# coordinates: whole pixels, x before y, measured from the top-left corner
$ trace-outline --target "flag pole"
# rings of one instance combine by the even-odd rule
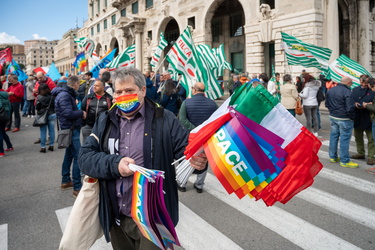
[[[158,70],[159,70],[166,58],[166,55],[161,62],[160,62],[158,66],[155,70],[156,73]],[[156,74],[154,74],[155,75],[151,78],[151,82],[156,76]]]

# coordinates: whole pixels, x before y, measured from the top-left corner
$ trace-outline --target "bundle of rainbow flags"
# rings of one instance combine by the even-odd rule
[[[241,87],[205,122],[190,132],[189,143],[185,151],[186,160],[177,167],[177,182],[181,185],[187,181],[186,172],[191,172],[191,168],[186,162],[193,155],[198,155],[203,147],[213,172],[229,194],[234,193],[240,198],[248,196],[257,200],[262,199],[268,207],[278,201],[284,204],[299,192],[312,185],[314,178],[323,167],[317,155],[321,144],[320,140],[310,132],[294,117],[261,85],[254,86],[245,84]]]
[[[172,220],[166,208],[164,198],[163,189],[164,172],[162,171],[152,170],[137,166],[133,164],[129,164],[130,169],[134,172],[133,187],[132,202],[131,215],[144,237],[145,237],[162,249],[174,249],[172,244],[180,245]]]

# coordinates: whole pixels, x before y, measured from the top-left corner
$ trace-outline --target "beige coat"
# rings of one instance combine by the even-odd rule
[[[287,82],[280,86],[281,102],[282,105],[287,109],[295,109],[296,105],[296,101],[298,97],[298,93],[295,85],[289,82]]]

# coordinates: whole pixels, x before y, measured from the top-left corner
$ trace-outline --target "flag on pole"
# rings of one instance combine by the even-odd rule
[[[83,52],[82,52],[77,55],[75,60],[72,65],[81,72],[83,72],[85,67],[87,66],[87,61],[85,57],[85,53]]]
[[[218,67],[218,63],[215,56],[212,51],[209,45],[197,45],[196,48],[199,64],[201,69],[200,72],[206,72],[205,76],[202,75],[202,79],[205,79],[204,83],[206,87],[205,93],[208,98],[212,99],[216,99],[223,95],[223,90],[218,83],[218,71],[216,70]]]
[[[117,68],[128,67],[134,67],[135,63],[135,45],[130,45],[132,46],[127,47],[124,51],[111,61],[106,67],[109,68],[112,72],[112,70],[116,70]]]
[[[168,66],[168,72],[170,73],[171,77],[174,81],[178,81],[178,73],[171,65],[170,63]]]
[[[314,67],[326,72],[328,71],[328,62],[332,52],[332,49],[320,47],[312,44],[306,43],[300,40],[295,37],[285,33],[281,31],[283,45],[285,54],[289,65],[301,65],[307,67]]]
[[[100,61],[100,59],[96,51],[97,50],[94,50],[91,56],[92,60],[93,58],[94,63],[96,63]]]
[[[5,49],[0,51],[0,74],[1,74],[3,66],[5,63],[6,62],[11,62],[12,60],[12,53],[11,48],[7,48]]]
[[[192,130],[189,136],[189,143],[186,148],[185,153],[187,159],[196,154],[204,143],[204,149],[213,171],[228,193],[234,192],[240,198],[247,194],[252,198],[262,199],[268,207],[278,201],[284,204],[301,191],[312,185],[314,178],[323,167],[318,158],[318,152],[321,145],[321,141],[310,132],[294,117],[262,86],[243,85],[216,110],[211,117],[201,125]],[[257,158],[266,153],[266,157]],[[255,142],[260,146],[261,150],[256,146]],[[271,159],[273,166],[269,165]],[[180,171],[178,166],[176,172]]]
[[[48,76],[54,81],[58,80],[58,78],[59,80],[61,76],[57,68],[54,63],[52,63],[48,70],[47,75]]]
[[[166,56],[167,60],[171,65],[178,73],[182,75],[180,82],[187,91],[187,96],[191,98],[191,87],[198,81],[204,83],[206,87],[206,94],[208,98],[214,99],[218,98],[223,94],[220,86],[209,68],[208,62],[200,58],[197,51],[192,38],[189,26],[188,26],[176,41]]]
[[[84,48],[84,46],[86,43],[88,39],[89,38],[84,37],[80,37],[82,38],[74,38],[74,42],[77,43],[80,48]]]
[[[114,56],[115,53],[117,49],[115,49],[110,52],[112,53],[110,53],[100,60],[100,61],[89,71],[93,73],[93,77],[96,78],[100,77],[99,76],[99,73],[100,69],[105,68],[107,64],[111,62],[113,60]]]
[[[90,57],[92,57],[95,45],[94,41],[86,37],[83,37],[79,38],[75,38],[74,41],[75,42],[79,45],[78,46],[88,53]]]
[[[329,75],[333,81],[337,82],[341,82],[341,78],[344,76],[350,77],[351,78],[353,83],[351,87],[352,88],[354,88],[360,85],[360,76],[363,75],[368,75],[372,77],[371,73],[366,70],[365,68],[355,61],[342,54],[340,57],[339,57],[329,65]]]
[[[218,68],[218,75],[221,76],[223,75],[223,70],[226,69],[232,70],[232,66],[226,59],[226,57],[224,49],[224,45],[222,44],[220,44],[218,48],[212,50],[216,51],[215,52],[219,67]]]
[[[160,59],[161,55],[161,54],[164,49],[168,44],[167,40],[164,37],[162,32],[160,35],[160,39],[158,47],[157,47],[150,63],[152,65],[150,66],[156,67],[156,66]]]
[[[10,74],[14,74],[18,76],[18,81],[22,81],[27,79],[28,77],[25,72],[21,69],[17,62],[13,59],[12,58],[11,62],[8,67],[6,71],[6,75]]]

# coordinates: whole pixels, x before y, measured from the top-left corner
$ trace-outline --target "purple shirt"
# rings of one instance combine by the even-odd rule
[[[145,113],[145,105],[143,105],[133,118],[129,120],[121,115],[121,111],[119,109],[117,112],[117,119],[119,120],[120,128],[120,138],[118,147],[120,155],[134,159],[136,165],[143,166],[143,141],[144,135]],[[122,214],[131,217],[132,192],[133,180],[133,175],[127,177],[122,177],[116,180],[116,184],[117,202],[119,209],[120,214]]]

